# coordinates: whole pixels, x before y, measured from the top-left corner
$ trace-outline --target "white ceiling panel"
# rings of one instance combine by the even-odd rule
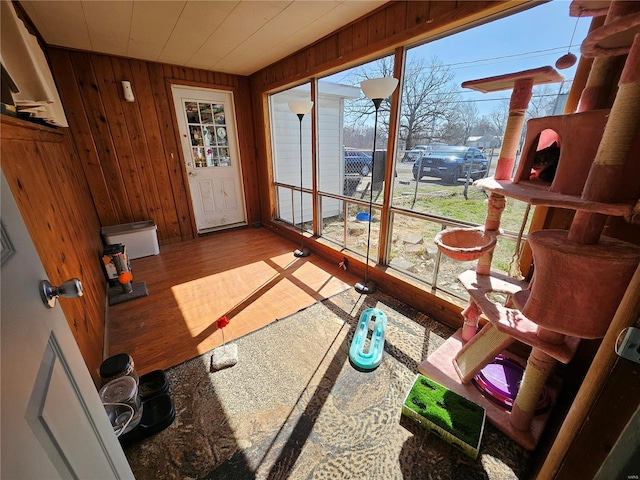
[[[214,35],[219,27],[239,2],[232,1],[222,2],[195,2],[191,1],[186,4],[171,34],[168,41],[157,60],[161,62],[172,64],[185,65],[210,37]]]
[[[316,24],[317,20],[328,14],[338,6],[338,2],[308,1],[291,2],[275,16],[225,55],[217,59],[215,63],[206,67],[216,70],[232,69],[243,74],[249,74],[258,69],[266,66],[302,48],[318,39],[317,32],[313,27],[308,30],[306,34],[300,34],[304,28]]]
[[[129,34],[127,56],[138,58],[152,58],[157,59],[165,46],[187,2],[149,1],[134,3],[131,25]]]
[[[126,56],[128,48],[128,38],[131,25],[133,9],[133,1],[117,1],[113,2],[105,1],[81,1],[80,4],[84,12],[86,23],[88,29],[91,44],[94,51],[122,56]]]
[[[209,60],[209,68],[219,63],[221,59],[236,49],[251,37],[277,15],[280,10],[276,6],[279,2],[260,2],[250,1],[240,3],[230,14],[212,37],[202,47],[194,56],[206,55]],[[262,45],[261,50],[265,50],[266,45]],[[282,2],[283,9],[287,5]]]
[[[253,48],[268,44],[280,44],[293,42],[298,44],[298,48],[302,47],[308,44],[307,38],[298,38],[300,31],[309,25],[314,25],[318,18],[328,14],[336,6],[328,2],[315,3],[307,2],[301,2],[291,5],[257,31],[243,43],[251,48]],[[297,18],[292,26],[290,18]],[[318,6],[324,7],[321,10]]]
[[[368,9],[366,5],[361,4],[369,2],[341,2],[331,13],[331,14],[320,19],[325,26],[321,28],[329,28],[333,31],[344,26],[374,10],[378,7],[386,3],[387,2],[378,2],[376,6]]]
[[[47,44],[146,60],[242,75],[248,75],[303,48],[386,3],[378,0],[310,0],[267,1],[255,0],[223,1],[205,0],[101,0],[49,1],[27,0],[21,3]]]
[[[50,44],[64,46],[76,49],[92,51],[88,28],[80,1],[42,1],[41,0],[20,2],[43,38]]]

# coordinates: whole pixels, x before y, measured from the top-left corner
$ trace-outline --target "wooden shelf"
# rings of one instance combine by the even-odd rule
[[[526,202],[532,205],[539,205],[563,208],[567,209],[580,210],[614,216],[624,216],[630,213],[633,209],[633,205],[622,203],[605,203],[585,200],[578,196],[568,195],[550,191],[548,190],[549,184],[539,181],[522,181],[518,183],[514,183],[510,180],[497,180],[492,177],[479,180],[473,183],[486,190],[500,194],[506,197],[513,198]]]
[[[566,364],[572,359],[576,352],[580,339],[576,337],[566,336],[564,343],[554,344],[544,341],[537,336],[538,324],[524,316],[518,309],[508,308],[487,299],[486,295],[493,291],[503,292],[515,295],[522,290],[525,283],[500,274],[494,273],[490,275],[477,275],[474,270],[468,270],[459,276],[459,280],[489,321],[500,331],[532,347],[537,348],[559,361]]]

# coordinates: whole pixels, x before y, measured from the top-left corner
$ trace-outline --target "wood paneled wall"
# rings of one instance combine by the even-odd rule
[[[166,244],[194,238],[196,234],[187,179],[170,90],[170,83],[233,91],[236,105],[239,144],[244,176],[248,222],[259,220],[259,199],[255,173],[255,157],[248,78],[194,69],[58,48],[47,48],[53,73],[68,118],[71,131],[100,221],[102,226],[152,219],[156,224],[159,243]],[[130,81],[136,100],[131,103],[123,99],[121,83],[124,79]]]
[[[2,115],[0,128],[2,168],[48,277],[52,284],[57,285],[73,277],[81,278],[85,294],[77,299],[60,298],[59,302],[94,381],[99,385],[99,366],[102,361],[103,344],[105,329],[106,284],[101,265],[102,242],[99,233],[100,223],[78,157],[67,129],[53,129],[18,120]]]

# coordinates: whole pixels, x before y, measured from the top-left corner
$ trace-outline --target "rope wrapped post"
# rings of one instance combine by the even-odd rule
[[[524,78],[516,80],[510,101],[510,107],[502,145],[494,176],[495,180],[507,180],[511,178],[524,123],[525,113],[532,95],[533,78]],[[487,216],[485,222],[485,230],[498,232],[500,225],[502,213],[506,207],[506,200],[504,196],[491,191],[489,199]],[[477,274],[489,275],[493,258],[493,250],[480,257],[476,270]]]
[[[496,180],[506,180],[511,178],[522,131],[524,124],[525,113],[531,98],[534,81],[533,77],[519,78],[515,81],[510,101],[509,113],[505,129],[504,138],[494,176]]]
[[[616,92],[614,86],[617,82],[626,59],[623,55],[607,55],[594,58],[585,87],[581,94],[577,111],[581,112],[591,110],[611,108]],[[571,12],[571,16],[589,16],[600,17],[605,16],[603,26],[608,25],[630,14],[637,12],[640,6],[637,2],[631,2],[615,0],[606,8],[595,10],[587,10],[583,4],[579,11]],[[588,58],[592,56],[588,51],[583,53],[584,58]]]
[[[509,420],[512,426],[521,431],[526,431],[530,430],[533,417],[535,413],[536,406],[547,380],[553,369],[557,361],[537,348],[533,348],[527,362],[527,366],[510,415]]]
[[[506,207],[506,198],[502,195],[492,192],[489,197],[488,202],[487,216],[485,222],[485,231],[499,232],[502,213]],[[479,258],[476,269],[477,274],[484,275],[489,275],[490,273],[494,250],[492,249]]]
[[[118,280],[120,284],[122,289],[122,293],[128,294],[133,292],[132,282],[133,276],[129,270],[125,262],[122,254],[119,253],[113,257],[116,269],[118,276]]]
[[[616,72],[619,73],[624,63],[624,57],[602,57],[594,59],[585,87],[580,97],[577,111],[581,112],[593,110],[610,108],[613,100],[614,94],[611,87],[615,84]]]
[[[532,95],[533,78],[523,78],[516,80],[510,101],[510,108],[505,131],[504,138],[494,176],[495,180],[507,180],[511,178],[524,123],[525,113]],[[506,200],[504,196],[491,191],[488,204],[488,211],[485,223],[485,230],[498,232],[500,225],[502,213],[506,207]],[[493,256],[493,250],[483,255],[478,261],[476,272],[487,276],[490,272]]]
[[[624,193],[615,188],[620,179],[636,135],[640,129],[640,118],[637,114],[640,110],[640,32],[634,38],[620,80],[617,94],[595,158],[590,170],[582,195],[582,199],[603,202],[616,202]],[[579,210],[576,213],[569,232],[569,241],[586,244],[594,244],[598,242],[607,219],[606,215]]]
[[[476,335],[478,326],[479,319],[482,312],[481,311],[475,302],[471,301],[467,307],[460,313],[464,319],[462,331],[462,338],[466,343],[470,340]]]

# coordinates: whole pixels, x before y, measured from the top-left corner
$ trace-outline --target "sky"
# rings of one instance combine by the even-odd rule
[[[570,0],[556,0],[519,13],[417,47],[408,52],[407,59],[413,56],[429,58],[435,55],[455,74],[454,83],[459,85],[465,81],[472,80],[550,65],[554,66],[557,59],[569,51],[580,57],[580,44],[587,34],[591,21],[590,17],[579,18],[569,16]],[[501,102],[490,99],[509,98],[511,91],[484,94],[468,89],[460,88],[464,100],[481,100],[476,104],[481,114],[487,113]],[[568,81],[572,80],[577,67],[577,63],[571,68],[557,71]],[[569,47],[573,33],[573,38],[571,50]],[[556,84],[559,90],[561,84]]]

